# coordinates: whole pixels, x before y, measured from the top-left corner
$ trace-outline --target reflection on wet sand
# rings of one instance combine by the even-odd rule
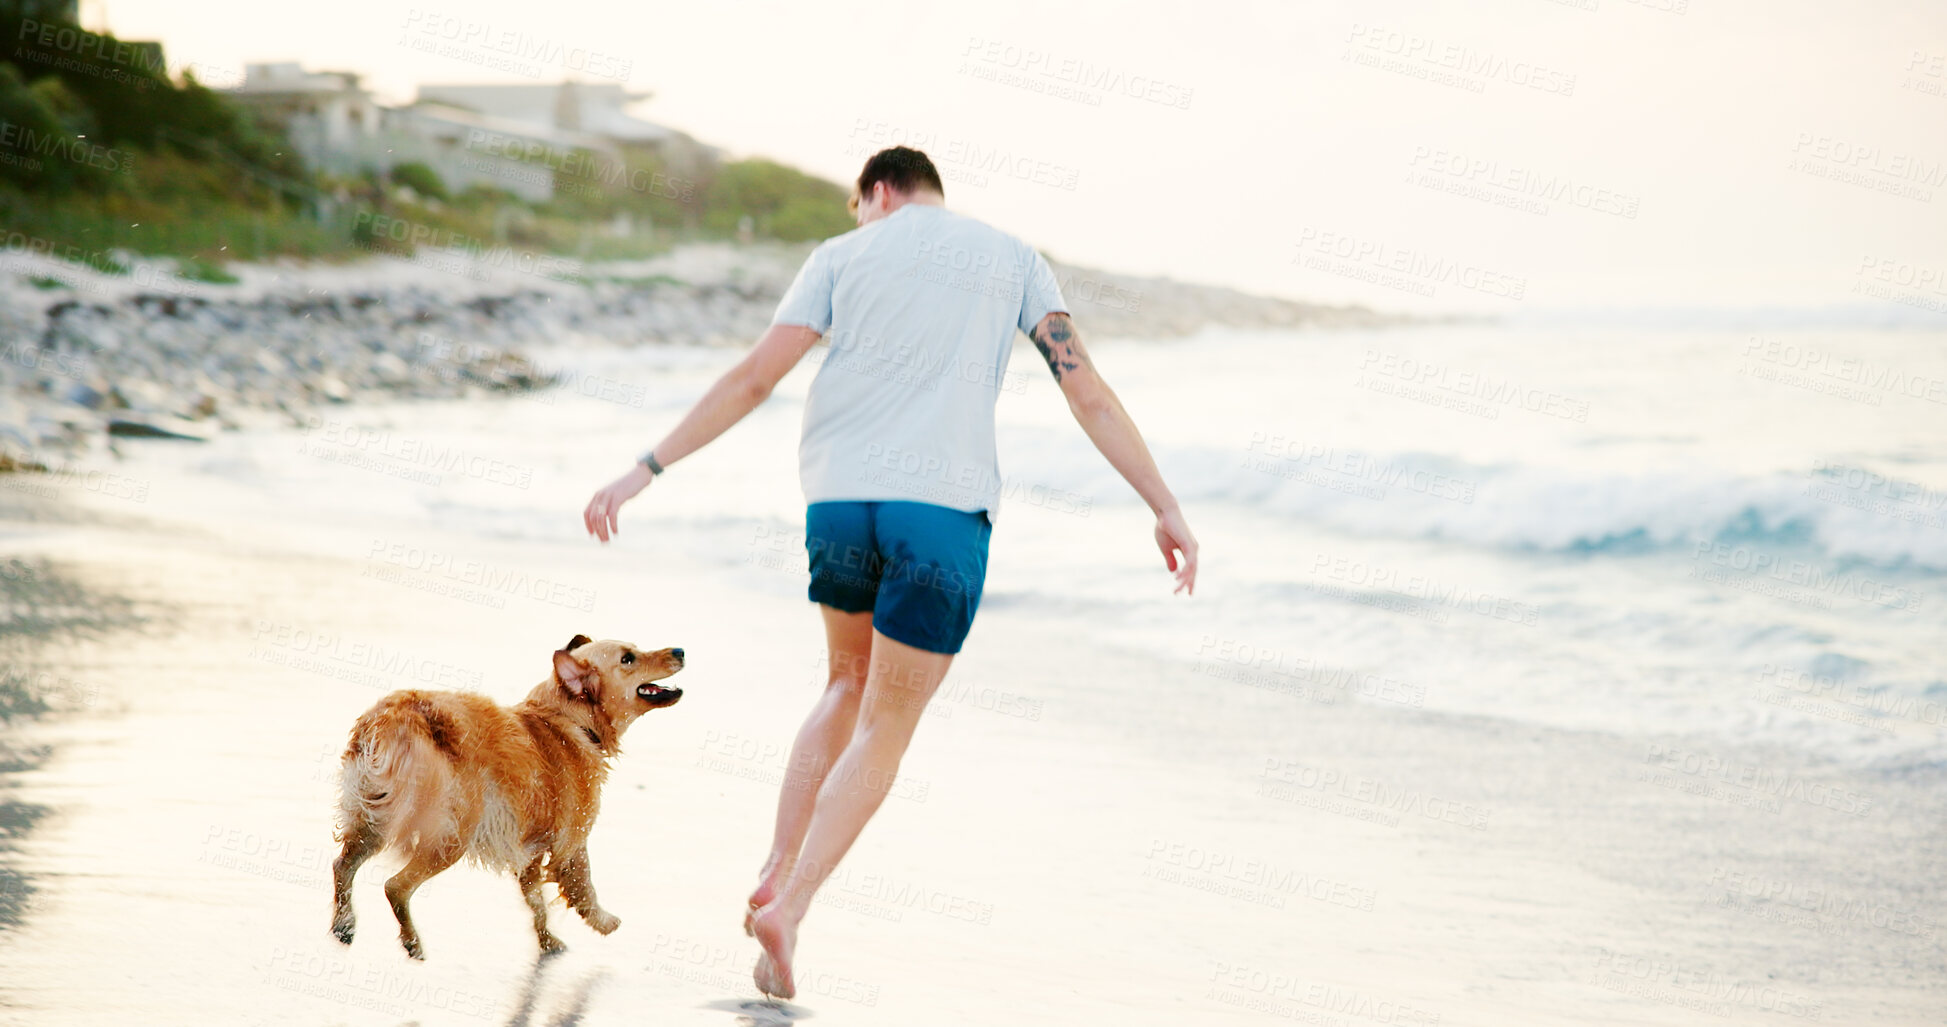
[[[50,745],[25,741],[34,720],[81,712],[95,706],[100,694],[99,686],[81,681],[59,658],[59,645],[84,639],[98,640],[141,622],[130,600],[83,584],[65,567],[41,558],[10,555],[0,560],[0,725],[0,836],[0,932],[17,928],[27,914],[37,885],[16,861],[21,841],[53,811],[45,805],[21,800],[13,794],[19,774],[42,767],[54,751]],[[0,515],[11,521],[37,521],[54,516],[53,503],[30,495],[10,494],[0,501]]]
[[[33,881],[15,866],[12,858],[17,840],[27,834],[49,811],[46,806],[18,801],[11,798],[0,798],[0,932],[16,927],[21,921],[34,891]],[[11,753],[0,756],[0,775],[10,774],[38,763],[19,760]]]

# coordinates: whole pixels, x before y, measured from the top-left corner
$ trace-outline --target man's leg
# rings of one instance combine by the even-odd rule
[[[754,914],[751,928],[767,953],[756,974],[760,988],[767,993],[788,997],[794,994],[790,965],[798,928],[820,884],[849,849],[888,793],[925,707],[948,670],[954,656],[911,647],[875,631],[871,634],[871,656],[854,732],[820,787],[800,855],[777,899]]]
[[[755,910],[773,901],[781,883],[789,877],[811,821],[816,798],[827,773],[852,736],[865,683],[872,642],[872,611],[849,613],[820,604],[827,634],[829,670],[828,684],[797,735],[781,787],[772,848],[748,904]]]
[[[833,500],[807,504],[805,542],[810,577],[806,597],[818,605],[826,625],[829,672],[827,688],[799,730],[781,786],[772,847],[747,906],[751,911],[771,902],[795,862],[824,777],[851,736],[870,654],[871,623],[883,566],[873,540],[876,503]],[[744,925],[747,934],[752,927],[747,913]]]

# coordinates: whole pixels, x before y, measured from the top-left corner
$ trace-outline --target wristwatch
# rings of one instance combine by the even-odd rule
[[[656,459],[653,450],[646,452],[638,459],[638,463],[644,466],[655,476],[659,476],[664,472],[664,468]]]

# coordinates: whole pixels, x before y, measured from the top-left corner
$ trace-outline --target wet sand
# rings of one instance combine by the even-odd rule
[[[1015,1023],[1625,1024],[1938,1023],[1947,995],[1940,927],[1947,812],[1939,766],[1875,772],[1818,763],[1788,751],[1546,729],[1422,711],[1405,696],[1365,696],[1219,659],[1167,667],[1095,644],[1087,632],[988,607],[885,807],[805,923],[795,1004],[758,1004],[739,914],[765,850],[783,753],[821,678],[819,625],[791,572],[755,563],[727,572],[685,548],[677,521],[651,559],[574,543],[464,539],[454,554],[554,582],[523,594],[460,594],[352,524],[335,536],[218,502],[198,523],[80,488],[44,495],[0,489],[0,529],[11,565],[5,658],[49,712],[9,722],[0,788],[0,1019],[35,1024],[220,1023],[234,1024]],[[462,865],[424,886],[414,904],[429,960],[416,965],[399,950],[379,886],[390,867],[376,861],[358,878],[356,943],[343,948],[327,934],[332,778],[348,725],[385,690],[421,684],[473,687],[510,702],[543,676],[549,650],[578,631],[689,650],[683,702],[643,718],[624,742],[590,846],[597,890],[623,927],[601,938],[555,903],[552,923],[571,951],[541,962],[513,882]],[[1090,530],[1128,530],[1130,511],[1105,509]]]

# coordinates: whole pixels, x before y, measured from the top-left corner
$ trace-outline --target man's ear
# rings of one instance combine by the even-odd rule
[[[588,692],[591,678],[594,672],[591,665],[576,658],[567,651],[563,650],[553,653],[553,666],[555,679],[558,685],[564,692],[577,699],[585,698]]]
[[[564,651],[571,651],[579,647],[592,641],[588,636],[580,634],[576,634],[567,645],[563,646]]]

